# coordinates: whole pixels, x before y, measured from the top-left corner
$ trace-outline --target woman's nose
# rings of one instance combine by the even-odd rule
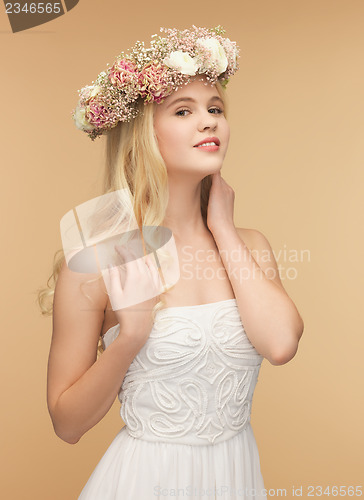
[[[208,129],[211,128],[213,129],[216,128],[217,124],[217,120],[214,114],[210,113],[207,113],[207,115],[204,115],[201,119],[199,125],[199,129],[202,130]]]

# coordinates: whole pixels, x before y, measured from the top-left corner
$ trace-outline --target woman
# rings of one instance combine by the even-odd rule
[[[303,329],[303,322],[295,306],[283,288],[269,242],[258,230],[235,228],[233,220],[234,191],[222,178],[220,173],[229,142],[229,127],[226,117],[225,84],[237,68],[238,49],[234,43],[222,37],[223,31],[220,27],[211,30],[193,27],[190,31],[165,30],[167,38],[154,38],[148,50],[138,42],[131,53],[120,57],[108,71],[100,74],[94,86],[84,88],[74,115],[77,125],[94,140],[98,135],[107,134],[107,167],[104,194],[125,188],[130,191],[136,221],[139,227],[161,226],[172,231],[178,255],[180,279],[163,293],[144,300],[150,287],[160,284],[157,267],[149,257],[139,258],[129,249],[117,248],[129,264],[123,285],[117,266],[89,275],[71,271],[63,258],[55,267],[56,285],[53,306],[53,334],[48,367],[48,406],[56,434],[65,441],[74,444],[108,412],[118,393],[121,404],[121,415],[126,425],[120,430],[82,490],[79,499],[148,499],[181,496],[244,499],[266,498],[257,447],[250,421],[252,398],[262,360],[266,358],[274,365],[286,363],[295,355]],[[131,295],[137,288],[140,301],[126,307],[117,307],[118,298]],[[96,358],[101,333],[102,355]]]

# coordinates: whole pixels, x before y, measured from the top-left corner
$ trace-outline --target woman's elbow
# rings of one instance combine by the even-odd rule
[[[72,439],[65,438],[63,439],[62,440],[69,444],[77,444],[80,439],[81,438],[74,439],[70,438]]]
[[[53,426],[55,434],[63,441],[69,444],[74,444],[78,443],[81,437],[82,436],[77,436],[73,433],[70,431],[66,431],[68,430],[58,428],[53,421]]]
[[[289,362],[296,354],[298,350],[299,341],[302,335],[303,329],[302,327],[302,331],[290,342],[290,344],[283,349],[281,348],[276,350],[271,356],[269,360],[273,365],[283,365]]]
[[[269,360],[272,365],[277,366],[283,365],[289,362],[295,355],[297,351],[298,346],[297,346],[294,352],[290,351],[281,352],[271,357],[271,359]]]
[[[54,407],[53,411],[49,408],[49,412],[55,434],[63,441],[69,444],[75,444],[79,441],[82,436],[76,433],[74,428],[61,422],[60,417],[57,413]]]

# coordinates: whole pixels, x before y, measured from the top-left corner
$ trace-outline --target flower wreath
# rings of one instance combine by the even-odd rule
[[[150,48],[145,48],[144,43],[137,41],[133,48],[127,53],[122,52],[111,66],[107,64],[108,68],[100,73],[95,82],[79,90],[79,101],[72,114],[76,127],[85,132],[93,140],[121,122],[127,122],[136,117],[139,111],[136,105],[137,100],[143,99],[144,104],[153,102],[160,103],[175,90],[187,83],[198,74],[204,74],[211,84],[219,81],[225,89],[230,77],[238,70],[239,49],[235,42],[223,37],[225,30],[220,26],[211,29],[194,26],[190,29],[183,30],[160,28],[167,36],[152,35]]]

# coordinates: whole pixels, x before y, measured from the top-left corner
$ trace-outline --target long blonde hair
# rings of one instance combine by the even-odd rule
[[[132,200],[135,217],[140,230],[144,226],[160,226],[165,218],[165,214],[168,203],[168,179],[166,166],[159,149],[154,129],[154,114],[157,104],[153,103],[145,105],[142,100],[138,104],[141,111],[132,121],[119,124],[106,133],[106,162],[102,192],[104,194],[123,189],[127,189]],[[42,315],[48,316],[53,314],[53,300],[56,283],[65,257],[63,249],[59,249],[54,255],[53,264],[53,271],[47,282],[47,287],[38,289],[37,299]],[[211,175],[207,175],[201,182],[201,213],[207,230],[207,211],[211,182]],[[224,103],[224,114],[227,115],[227,106],[225,90],[218,81],[216,87],[219,94]],[[156,311],[164,306],[163,294],[160,294],[160,301],[153,307],[153,321]],[[98,348],[99,353],[103,351],[101,337]],[[96,280],[102,278],[101,274]]]

